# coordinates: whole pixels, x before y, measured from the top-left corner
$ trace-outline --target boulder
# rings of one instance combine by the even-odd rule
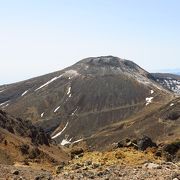
[[[178,142],[172,142],[174,143],[164,145],[162,148],[162,153],[166,161],[180,161],[180,141],[176,141]]]
[[[60,174],[62,171],[65,165],[64,161],[63,163],[62,161],[56,168],[56,174]]]
[[[137,141],[137,147],[138,149],[143,151],[147,149],[147,148],[156,147],[157,147],[156,143],[155,143],[151,140],[152,139],[147,136],[144,136],[138,140]]]
[[[115,146],[116,145],[117,148],[126,147],[132,147],[136,148],[137,146],[137,140],[135,139],[131,139],[127,138],[125,139],[120,141],[116,144],[113,145]]]
[[[85,151],[81,148],[75,147],[77,148],[73,148],[70,152],[71,156],[72,159],[77,156],[82,156],[84,152]]]
[[[167,152],[172,155],[175,155],[178,151],[179,149],[180,151],[180,140],[179,142],[175,142],[170,144],[168,144],[163,147],[163,151]]]
[[[14,170],[12,173],[12,174],[17,175],[19,175],[19,170]]]
[[[154,163],[146,163],[146,165],[145,163],[143,167],[150,169],[161,169],[163,167],[159,165]]]

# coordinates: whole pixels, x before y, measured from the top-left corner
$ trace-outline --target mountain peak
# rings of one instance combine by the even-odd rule
[[[75,69],[79,71],[80,73],[84,74],[93,74],[93,75],[97,74],[101,75],[110,74],[119,74],[126,73],[135,75],[133,73],[146,75],[147,73],[147,72],[135,63],[132,61],[128,60],[113,56],[100,56],[98,57],[90,57],[82,60],[75,64]]]
[[[113,56],[101,56],[97,57],[90,57],[82,60],[77,63],[85,63],[90,65],[105,66],[115,66],[117,67],[124,61],[126,60]]]

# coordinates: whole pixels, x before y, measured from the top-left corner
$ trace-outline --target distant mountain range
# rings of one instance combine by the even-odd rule
[[[167,140],[172,139],[178,136],[178,120],[179,113],[178,109],[179,105],[179,100],[173,100],[175,96],[174,92],[179,93],[179,77],[166,74],[153,74],[149,73],[131,61],[111,56],[103,56],[101,57],[92,57],[84,59],[69,67],[59,71],[49,74],[24,81],[8,85],[0,86],[0,108],[18,117],[32,121],[35,126],[39,126],[45,130],[54,140],[62,145],[66,145],[84,141],[91,147],[104,147],[120,138],[130,137],[137,137],[143,134],[147,134],[157,140]],[[168,113],[164,117],[164,107]],[[177,107],[176,113],[171,108]],[[169,118],[169,114],[172,114],[173,118]],[[165,131],[169,133],[164,134]],[[174,113],[176,114],[174,119]]]
[[[166,69],[162,70],[164,69],[160,70],[155,71],[161,73],[166,73],[173,74],[180,75],[180,69],[178,68],[176,69]]]
[[[152,73],[153,77],[157,80],[156,81],[166,88],[178,94],[180,94],[180,75],[165,73]]]

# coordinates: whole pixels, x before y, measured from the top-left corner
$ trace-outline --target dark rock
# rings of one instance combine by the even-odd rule
[[[174,142],[170,144],[164,145],[162,149],[162,153],[166,161],[179,161],[180,159],[180,141],[176,141],[178,142]]]
[[[74,179],[75,178],[74,175],[70,175],[70,179]]]
[[[96,163],[93,163],[92,166],[93,169],[95,169],[99,167],[100,165]]]
[[[118,149],[119,148],[126,147],[135,147],[136,149],[137,145],[137,140],[135,139],[131,139],[127,138],[127,139],[119,141],[117,144]]]
[[[180,151],[180,140],[179,142],[175,142],[170,144],[168,144],[163,147],[163,151],[167,152],[172,155],[175,155],[176,154],[179,149]]]
[[[175,112],[177,111],[173,112],[172,112],[169,114],[168,115],[166,118],[166,119],[173,120],[174,121],[179,119],[180,117],[180,111]]]
[[[26,158],[23,162],[24,165],[29,166],[29,163],[27,159]]]
[[[85,166],[89,166],[92,165],[92,161],[89,160],[85,162]]]
[[[19,175],[19,171],[17,170],[15,170],[11,173],[15,175]]]
[[[88,169],[88,167],[86,165],[85,168],[84,166],[82,170],[87,171]]]
[[[64,167],[58,166],[56,168],[56,174],[60,174],[62,172],[63,168]]]
[[[41,153],[39,149],[38,148],[34,148],[30,150],[32,151],[29,152],[29,157],[30,159],[34,159],[38,157]]]
[[[75,156],[79,156],[79,155],[83,154],[84,150],[81,148],[80,148],[76,147],[78,148],[73,148],[70,153],[71,155],[72,160]]]
[[[7,130],[8,131],[13,134],[25,137],[27,137],[31,138],[32,143],[36,145],[41,145],[46,144],[44,145],[49,145],[50,140],[50,136],[44,132],[44,131],[42,128],[34,126],[31,121],[25,120],[20,119],[22,118],[15,118],[7,114],[3,111],[1,109],[0,114],[0,127]]]
[[[45,178],[42,174],[41,176],[39,176],[35,177],[35,180],[41,180]]]
[[[21,144],[19,148],[21,152],[24,156],[24,154],[29,154],[28,150],[29,152],[29,145],[25,144],[22,144],[22,146]]]
[[[16,180],[25,180],[25,178],[21,177],[20,177]]]
[[[97,176],[101,177],[102,176],[105,174],[101,171],[97,173]]]
[[[156,143],[155,143],[151,140],[152,139],[147,136],[145,136],[141,138],[142,139],[137,140],[137,145],[138,149],[143,151],[150,147],[157,147]]]
[[[63,163],[62,161],[56,168],[56,174],[57,174],[61,173],[65,165],[64,161]]]
[[[77,163],[73,165],[72,168],[74,170],[81,169],[79,168],[83,167],[83,165],[79,163]]]
[[[94,179],[95,178],[95,174],[93,172],[89,171],[87,174],[87,177],[91,179]]]

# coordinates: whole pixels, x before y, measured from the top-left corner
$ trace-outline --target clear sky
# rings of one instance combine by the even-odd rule
[[[180,68],[180,0],[0,0],[0,84],[13,82],[26,79],[32,77],[59,70],[76,62],[83,58],[91,56],[112,55],[132,60],[144,68],[149,71],[164,69],[175,69]]]

